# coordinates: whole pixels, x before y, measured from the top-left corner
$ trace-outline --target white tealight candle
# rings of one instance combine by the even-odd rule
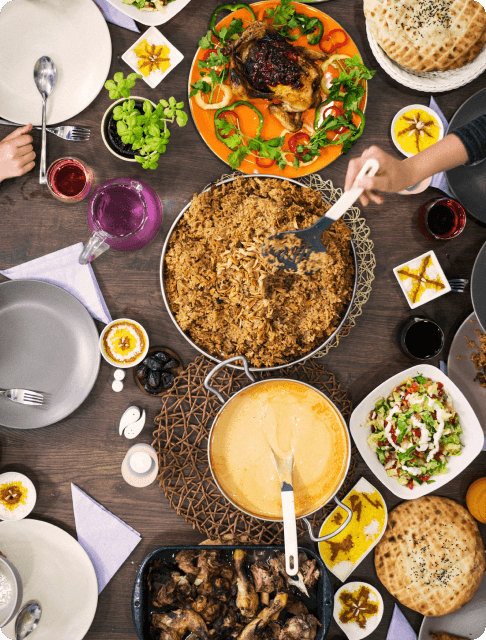
[[[133,472],[141,474],[148,472],[152,464],[152,458],[148,453],[141,451],[142,452],[137,452],[132,455],[129,460],[129,465]]]

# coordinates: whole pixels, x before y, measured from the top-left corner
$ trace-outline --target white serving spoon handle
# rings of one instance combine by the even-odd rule
[[[289,576],[293,576],[297,574],[299,569],[298,555],[297,531],[295,514],[294,495],[293,488],[286,483],[281,492],[281,496],[283,513],[284,535],[285,553],[286,571]]]
[[[326,214],[326,218],[329,218],[333,220],[338,220],[355,202],[363,192],[364,189],[352,186],[349,190],[344,192],[337,202],[332,206]],[[379,164],[377,160],[373,158],[369,158],[365,163],[356,177],[355,182],[366,175],[371,177],[375,175],[379,169]]]

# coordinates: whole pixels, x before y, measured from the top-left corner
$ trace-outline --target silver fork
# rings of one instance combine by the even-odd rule
[[[464,292],[466,288],[469,283],[469,279],[465,279],[455,278],[454,279],[450,279],[448,280],[451,287],[451,291],[453,292],[460,293],[464,293]]]
[[[75,141],[87,141],[90,137],[90,129],[85,127],[74,125],[62,125],[64,126],[52,127],[48,127],[47,131],[63,139]],[[20,124],[13,123],[3,119],[0,119],[0,124],[18,127],[24,126]],[[35,126],[34,128],[40,130],[43,128],[39,126]]]
[[[36,405],[38,406],[44,404],[44,396],[41,394],[33,391],[21,389],[6,389],[4,390],[0,389],[0,395],[1,395],[15,402],[28,405]]]

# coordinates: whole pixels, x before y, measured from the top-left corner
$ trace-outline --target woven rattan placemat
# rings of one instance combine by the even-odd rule
[[[282,524],[263,521],[249,516],[240,511],[225,499],[215,484],[208,465],[207,446],[208,435],[214,418],[221,406],[218,400],[203,387],[204,380],[216,363],[200,355],[177,379],[172,391],[162,398],[162,410],[155,420],[158,426],[154,433],[153,445],[158,452],[159,464],[159,483],[173,508],[189,523],[210,539],[222,542],[229,539],[237,543],[261,543],[274,544],[283,542]],[[352,405],[347,393],[333,374],[314,359],[281,371],[256,374],[257,379],[284,377],[303,381],[322,391],[338,407],[346,421],[350,416]],[[214,377],[211,384],[219,390],[226,399],[250,383],[244,372],[227,367],[219,371]],[[356,464],[357,452],[353,445],[350,469],[338,495],[341,499],[351,488]],[[315,531],[336,504],[332,501],[311,517]],[[304,533],[304,525],[298,520],[298,530],[300,535]]]

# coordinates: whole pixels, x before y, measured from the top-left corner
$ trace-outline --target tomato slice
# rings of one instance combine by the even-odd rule
[[[259,156],[259,152],[255,150],[256,158],[256,163],[259,167],[264,168],[268,168],[272,167],[275,163],[275,159],[265,158],[260,158]]]
[[[410,489],[412,490],[414,487],[413,479],[411,479],[407,484],[406,486]]]
[[[202,61],[206,61],[212,53],[217,53],[217,51],[214,47],[214,49],[207,49],[203,55]]]
[[[302,145],[306,145],[310,140],[310,136],[303,132],[298,132],[291,137],[288,142],[288,145],[291,152],[298,157],[302,157],[297,151],[297,146]]]

